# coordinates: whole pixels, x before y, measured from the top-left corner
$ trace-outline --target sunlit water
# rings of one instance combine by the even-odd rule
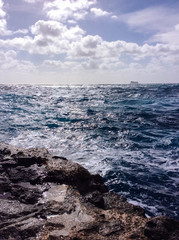
[[[178,147],[179,137],[179,85],[143,85],[136,87],[121,85],[87,86],[10,86],[0,85],[0,141],[5,142],[22,147],[44,147],[54,154],[66,157],[71,160],[80,163],[90,171],[99,173],[103,176],[105,181],[109,188],[127,197],[128,201],[144,207],[148,215],[152,216],[160,214],[170,216],[179,219],[178,208],[179,199],[178,192],[179,175],[178,177],[179,155]]]

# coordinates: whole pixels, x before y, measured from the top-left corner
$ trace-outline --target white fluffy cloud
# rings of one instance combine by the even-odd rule
[[[93,15],[93,16],[97,18],[100,17],[109,17],[114,20],[116,20],[119,18],[117,16],[112,14],[111,12],[105,11],[100,8],[98,8],[92,7],[90,10],[90,11]]]
[[[68,27],[56,21],[48,21],[40,20],[34,24],[30,29],[33,36],[18,37],[4,40],[0,39],[0,47],[9,47],[16,48],[19,50],[23,50],[28,52],[31,54],[51,54],[56,55],[64,53],[66,53],[69,51],[71,42],[73,41],[78,42],[76,41],[81,41],[82,38],[85,33],[79,26],[76,26],[68,28]]]
[[[6,13],[3,8],[4,3],[2,2],[4,1],[0,0],[0,18],[5,18],[6,14]]]
[[[15,72],[30,72],[35,71],[36,68],[35,68],[34,64],[28,61],[20,60],[17,59],[17,54],[14,50],[10,50],[5,52],[4,51],[0,51],[0,71],[6,72],[5,71],[13,70]]]
[[[91,36],[89,35],[82,38],[80,42],[74,42],[72,43],[69,51],[68,54],[70,58],[77,57],[75,58],[82,57],[97,57],[98,48],[99,49],[101,48],[102,38],[96,35],[97,36]]]
[[[112,15],[108,12],[106,11],[101,10],[103,9],[97,8],[91,8],[90,10],[96,17],[100,17]]]
[[[133,13],[124,14],[117,19],[125,22],[132,28],[138,31],[152,31],[153,37],[149,40],[152,42],[160,42],[160,44],[144,44],[140,45],[136,43],[119,40],[113,41],[107,41],[98,35],[88,35],[77,23],[78,20],[83,19],[90,13],[97,18],[102,17],[118,18],[113,14],[96,7],[96,0],[80,0],[76,1],[72,0],[59,0],[45,1],[43,11],[46,15],[48,20],[39,20],[29,27],[29,31],[25,30],[18,30],[13,32],[7,28],[6,13],[4,12],[2,0],[0,0],[0,34],[4,35],[0,42],[0,49],[4,49],[0,53],[0,69],[5,71],[9,69],[15,69],[19,71],[30,72],[36,71],[60,73],[74,72],[78,73],[83,72],[109,72],[114,72],[122,74],[126,74],[134,72],[142,74],[149,72],[164,71],[168,67],[175,69],[179,62],[179,26],[176,22],[177,16],[173,17],[169,9],[169,15],[171,19],[162,22],[166,13],[166,9],[162,8],[150,8]],[[32,55],[30,58],[39,54],[41,59],[36,67],[30,61],[19,60],[15,51],[19,52],[22,51]],[[17,37],[12,36],[17,33],[22,33],[27,36]],[[29,3],[34,3],[37,1],[31,0],[23,0]]]
[[[126,42],[124,41],[119,41],[121,40],[111,42],[105,41],[100,37],[96,35],[97,36],[92,36],[88,35],[88,36],[83,37],[80,42],[73,42],[71,46],[70,50],[68,53],[71,58],[77,57],[86,58],[100,59],[107,58],[115,58],[120,59],[122,55],[123,56],[125,55],[132,59],[136,61],[149,57],[158,56],[174,55],[179,54],[179,46],[177,46],[166,44],[159,44],[153,45],[145,44],[141,46],[135,43]]]
[[[16,57],[16,52],[12,50],[10,50],[6,52],[0,51],[0,64],[4,64],[2,63],[7,62],[15,57]]]
[[[80,0],[76,1],[70,0],[55,0],[51,2],[46,2],[44,5],[44,11],[45,11],[48,18],[54,20],[56,20],[64,22],[67,20],[76,20],[84,19],[86,15],[87,15],[90,8],[92,6],[96,3],[96,0]]]
[[[68,28],[67,26],[57,21],[46,21],[40,20],[37,22],[32,26],[31,25],[31,30],[32,34],[37,36],[41,36],[44,40],[53,39],[53,42],[57,41],[72,40],[76,41],[80,40],[85,33],[84,30],[83,30],[77,25],[73,27]]]
[[[97,4],[97,0],[79,0],[75,1],[71,0],[54,0],[50,2],[46,2],[44,5],[44,10],[46,14],[49,19],[64,22],[68,21],[70,23],[74,23],[79,20],[84,19],[87,15],[92,14],[92,17],[103,17],[110,16],[111,19],[117,19],[117,16],[116,16],[111,13],[96,7],[94,6]]]
[[[12,32],[7,29],[7,23],[6,19],[0,19],[0,35],[10,35],[11,33]]]
[[[48,53],[54,54],[58,54],[63,53],[68,51],[69,47],[71,41],[80,41],[85,32],[78,26],[76,26],[69,28],[59,22],[55,21],[44,21],[40,20],[31,27],[31,31],[35,36],[33,40],[31,42],[32,47],[31,48],[34,53],[37,52],[41,54]],[[37,49],[38,47],[39,51]]]
[[[27,51],[31,54],[38,54],[45,55],[49,54],[52,56],[63,54],[64,63],[69,60],[78,62],[81,61],[89,63],[83,65],[88,67],[88,69],[93,66],[95,69],[98,66],[108,69],[107,65],[112,68],[112,64],[107,63],[113,63],[115,67],[115,65],[122,62],[124,58],[129,62],[139,62],[144,59],[155,57],[162,59],[169,55],[175,57],[179,55],[179,45],[164,44],[148,45],[150,44],[139,45],[135,43],[125,42],[120,40],[111,42],[105,41],[99,36],[85,35],[85,33],[79,26],[75,26],[70,28],[56,21],[44,21],[40,20],[31,27],[31,31],[34,36],[32,37],[28,36],[3,40],[0,40],[0,47],[7,47],[15,48],[19,50]],[[101,62],[99,65],[99,61]]]
[[[62,24],[56,21],[46,21],[40,20],[37,22],[32,26],[31,25],[31,30],[32,34],[37,35],[43,35],[45,37],[49,36],[54,37],[59,37],[67,30],[65,26]]]
[[[10,32],[7,28],[7,22],[5,18],[6,16],[6,12],[4,10],[4,4],[2,0],[0,0],[0,35],[7,35],[11,34],[11,30]]]

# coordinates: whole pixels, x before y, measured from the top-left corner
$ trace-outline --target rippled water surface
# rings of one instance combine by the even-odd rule
[[[83,86],[10,86],[0,85],[0,141],[5,142],[22,147],[44,147],[49,149],[49,151],[72,160],[81,164],[92,172],[99,172],[104,178],[106,183],[110,189],[122,194],[127,197],[129,201],[145,208],[148,215],[167,215],[172,217],[179,218],[178,210],[179,198],[178,192],[179,180],[178,170],[179,162],[179,153],[178,149],[179,137],[179,85],[141,85],[137,87],[132,87],[125,85]]]

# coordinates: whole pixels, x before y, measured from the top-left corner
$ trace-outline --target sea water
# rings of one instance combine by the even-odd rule
[[[179,200],[179,177],[178,173],[179,159],[179,152],[178,148],[179,138],[179,85],[136,85],[138,86],[122,85],[60,86],[0,85],[0,141],[26,148],[35,147],[45,147],[53,154],[65,157],[71,160],[79,163],[88,169],[91,173],[98,173],[102,175],[109,189],[125,196],[131,203],[142,206],[146,210],[146,214],[150,216],[165,215],[175,218],[179,218],[178,208]]]

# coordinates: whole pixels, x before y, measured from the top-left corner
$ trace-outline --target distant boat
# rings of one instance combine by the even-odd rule
[[[130,86],[135,87],[139,85],[139,82],[135,81],[131,81],[130,84]]]

